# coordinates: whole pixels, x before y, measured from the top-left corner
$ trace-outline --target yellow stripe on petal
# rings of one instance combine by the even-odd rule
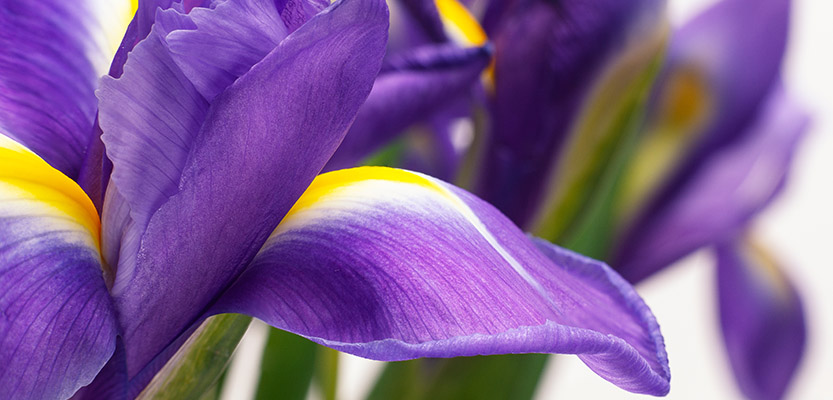
[[[488,40],[486,33],[477,21],[462,4],[455,0],[434,0],[442,21],[447,35],[458,44],[469,46],[483,46]]]
[[[435,4],[443,24],[445,33],[457,44],[468,47],[476,47],[485,45],[488,41],[488,37],[482,27],[474,16],[469,12],[467,8],[456,0],[435,0]],[[493,58],[489,65],[484,71],[481,78],[484,85],[491,92],[493,92],[494,86],[494,69],[495,62]]]
[[[433,191],[445,197],[449,196],[446,190],[440,187],[433,182],[417,174],[405,170],[383,167],[367,166],[333,171],[317,176],[300,198],[286,215],[284,219],[304,208],[310,207],[323,198],[337,193],[342,189],[356,183],[371,180],[382,180],[413,184]]]
[[[272,238],[279,237],[281,233],[302,227],[315,219],[326,220],[342,210],[357,210],[363,207],[368,211],[374,208],[383,209],[389,206],[404,207],[410,215],[416,211],[406,204],[431,204],[422,211],[432,213],[432,217],[450,224],[470,224],[493,249],[524,279],[534,288],[543,294],[545,290],[531,275],[515,257],[509,249],[505,248],[472,208],[442,182],[424,175],[404,170],[385,167],[360,167],[329,172],[318,176],[287,214],[273,233]],[[445,217],[439,218],[440,213]]]
[[[100,219],[92,202],[83,190],[72,180],[22,145],[0,133],[0,207],[30,207],[34,204],[45,206],[43,212],[59,215],[75,222],[88,231],[96,247],[100,249]]]

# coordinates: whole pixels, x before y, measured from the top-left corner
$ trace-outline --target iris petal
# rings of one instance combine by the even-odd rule
[[[49,0],[32,2],[7,1],[0,4],[0,105],[0,131],[28,147],[66,175],[75,178],[79,173],[92,130],[96,109],[94,92],[98,77],[106,69],[111,53],[107,38],[120,28],[110,24],[112,20],[121,21],[123,17],[116,15],[96,15],[98,9],[112,10],[121,1],[114,1],[102,7],[93,0],[70,2]]]
[[[654,215],[637,230],[632,230],[624,236],[614,263],[618,271],[632,283],[643,279],[700,247],[724,240],[735,235],[780,192],[786,178],[794,153],[808,125],[809,120],[806,112],[786,95],[781,87],[776,87],[769,100],[762,109],[758,119],[748,129],[743,140],[713,155],[713,160],[694,175],[679,195],[669,200],[662,209],[653,210]]]
[[[193,21],[173,11],[158,12],[153,34],[131,52],[131,59],[139,60],[143,46],[158,46],[159,51],[148,51],[135,68],[158,68],[163,75],[150,74],[129,76],[130,59],[120,80],[110,82],[111,95],[128,96],[157,91],[163,96],[147,94],[147,99],[126,124],[136,140],[116,137],[121,126],[116,123],[106,134],[112,140],[124,140],[122,157],[114,157],[114,183],[130,206],[131,216],[140,211],[147,228],[138,227],[139,237],[134,253],[120,255],[121,260],[134,255],[134,266],[120,261],[113,292],[124,333],[131,390],[142,387],[160,361],[156,356],[190,328],[213,298],[228,285],[251,259],[282,217],[331,156],[364,101],[379,70],[387,32],[387,12],[383,0],[348,0],[337,2],[302,25],[212,101],[204,117],[198,115],[205,100],[187,80],[180,85],[181,72],[172,64],[162,39],[169,26],[188,28]],[[164,122],[147,130],[131,128],[133,119],[142,123]],[[139,77],[134,93],[129,85],[116,88],[117,84]],[[119,168],[133,169],[121,182],[115,180]],[[104,97],[115,116],[119,103]]]
[[[659,328],[649,310],[629,285],[605,265],[527,236],[491,206],[462,190],[418,173],[379,167],[367,167],[321,174],[286,216],[245,273],[219,301],[213,312],[242,312],[339,350],[379,360],[400,360],[421,357],[448,357],[506,353],[553,352],[577,354],[597,373],[621,387],[636,392],[663,394],[668,391],[668,368]]]
[[[361,160],[388,143],[410,126],[418,122],[425,121],[455,100],[465,98],[471,91],[489,61],[491,52],[489,48],[470,48],[462,49],[454,45],[431,45],[389,58],[380,73],[367,100],[361,107],[349,132],[327,165],[327,170],[353,167]]]
[[[115,348],[117,327],[114,311],[102,274],[98,244],[99,220],[92,203],[75,183],[26,148],[0,134],[0,279],[0,392],[1,398],[67,398],[80,387],[89,383],[109,359]]]
[[[802,356],[806,338],[806,329],[801,301],[795,288],[772,258],[751,243],[737,240],[723,243],[717,247],[718,265],[718,291],[720,302],[720,315],[723,337],[734,373],[742,391],[749,399],[778,399],[782,398]]]

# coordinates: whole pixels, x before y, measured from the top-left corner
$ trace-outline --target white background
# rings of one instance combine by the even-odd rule
[[[833,399],[833,386],[828,383],[833,377],[833,265],[830,260],[833,249],[833,182],[831,178],[833,167],[833,77],[833,3],[825,0],[794,0],[793,23],[786,65],[786,85],[813,114],[813,122],[809,134],[800,149],[787,189],[755,224],[758,236],[781,261],[803,294],[809,324],[808,343],[803,363],[787,396],[793,399]],[[668,399],[733,399],[742,397],[734,385],[722,347],[717,320],[711,254],[701,251],[637,288],[661,323],[671,363],[672,387]],[[549,366],[537,395],[538,399],[628,399],[649,397],[626,393],[596,376],[574,356],[558,356]],[[349,356],[342,356],[339,398],[345,400],[362,398],[381,367],[380,363]],[[248,398],[246,380],[256,379],[255,365],[250,361],[234,365],[231,372],[236,392],[225,393],[225,398]],[[677,25],[713,1],[707,0],[669,0],[672,20]],[[265,327],[255,324],[238,352],[255,359],[264,338]]]

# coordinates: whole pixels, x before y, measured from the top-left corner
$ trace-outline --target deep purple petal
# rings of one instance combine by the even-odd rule
[[[653,315],[631,287],[607,266],[536,239],[532,241],[491,205],[460,189],[421,174],[380,167],[365,167],[322,174],[283,220],[249,268],[219,302],[213,312],[248,313],[271,324],[339,350],[378,360],[399,360],[423,357],[447,357],[510,353],[549,352],[577,354],[598,374],[626,390],[661,395],[668,391],[669,373],[663,342]]]
[[[103,279],[97,243],[98,235],[98,216],[92,204],[79,187],[67,177],[21,146],[0,134],[0,399],[67,398],[82,386],[91,382],[113,353],[116,341],[117,327],[113,306]]]
[[[665,2],[658,0],[644,0],[633,2],[596,0],[579,2],[552,2],[540,1],[518,2],[510,11],[506,21],[492,37],[496,49],[495,88],[491,106],[491,127],[475,192],[494,205],[522,227],[526,224],[540,202],[553,162],[579,113],[589,89],[608,63],[627,46],[634,43],[642,32],[656,23]]]
[[[129,376],[134,377],[151,359],[191,325],[215,296],[229,284],[254,255],[282,217],[331,156],[369,92],[380,65],[387,33],[387,14],[384,2],[375,0],[347,0],[337,2],[302,26],[214,100],[199,131],[192,140],[175,193],[154,212],[141,239],[141,246],[134,268],[126,269],[120,264],[113,291],[124,332]],[[169,162],[146,148],[135,155],[149,157],[150,162]],[[159,117],[168,116],[163,105]],[[136,200],[122,190],[127,201]]]
[[[414,24],[429,41],[435,43],[443,43],[448,40],[434,0],[400,0],[399,2],[407,12],[410,18],[410,23]]]
[[[403,55],[390,59],[377,79],[367,100],[360,109],[350,130],[325,169],[332,170],[355,166],[360,160],[381,148],[414,123],[427,121],[434,113],[461,97],[468,95],[489,62],[491,53],[489,47],[475,48],[460,48],[455,45],[442,45],[419,48],[409,53],[409,58]]]
[[[750,243],[728,242],[717,246],[718,266],[718,291],[720,302],[720,317],[724,340],[735,377],[743,393],[750,399],[778,399],[782,398],[796,370],[804,350],[806,330],[802,305],[796,289],[774,261]]]
[[[0,131],[27,146],[53,166],[72,178],[77,177],[92,130],[96,109],[95,88],[100,71],[97,70],[107,57],[96,41],[101,39],[99,22],[94,18],[92,6],[88,1],[71,2],[50,0],[33,2],[5,1],[0,5],[0,91]]]
[[[715,154],[709,164],[705,165],[687,183],[684,189],[661,210],[651,210],[654,214],[648,223],[624,236],[614,267],[632,283],[641,280],[702,246],[723,240],[736,234],[755,215],[771,201],[783,186],[794,152],[808,125],[808,115],[788,98],[781,87],[777,87],[761,111],[759,117],[744,135],[743,140]]]

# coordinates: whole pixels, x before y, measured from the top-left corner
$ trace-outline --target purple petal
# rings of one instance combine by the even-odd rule
[[[415,25],[420,31],[430,42],[437,43],[445,43],[448,39],[445,33],[444,27],[434,0],[400,0],[399,2],[407,12],[411,20],[409,22]]]
[[[777,87],[761,111],[759,117],[744,135],[743,140],[715,154],[707,165],[703,166],[678,195],[670,200],[663,209],[657,210],[647,224],[639,226],[640,230],[631,230],[629,236],[623,238],[615,265],[618,271],[631,282],[639,281],[697,249],[705,245],[723,240],[736,234],[755,215],[771,201],[783,186],[794,152],[808,124],[808,115],[788,98],[781,87]]]
[[[202,95],[210,101],[264,57],[273,49],[292,31],[289,27],[296,27],[324,8],[321,4],[302,1],[294,1],[287,3],[283,9],[277,9],[274,0],[229,0],[212,10],[203,8],[194,9],[189,15],[190,19],[196,26],[195,30],[180,30],[171,33],[165,38],[173,57],[177,64]],[[283,14],[291,17],[292,21],[282,21]]]
[[[790,15],[790,0],[731,0],[720,2],[680,29],[672,40],[666,68],[670,70],[681,68],[692,68],[704,75],[715,102],[713,119],[704,133],[703,152],[720,143],[729,143],[743,131],[756,117],[758,111],[777,82],[785,49]]]
[[[786,44],[790,13],[790,0],[731,0],[721,1],[680,29],[673,38],[662,77],[657,86],[658,99],[666,91],[671,91],[680,77],[691,80],[697,93],[685,93],[682,98],[685,105],[695,105],[697,117],[671,128],[676,140],[691,141],[671,165],[660,166],[666,175],[656,188],[649,188],[648,202],[640,205],[641,212],[632,225],[631,232],[638,232],[653,223],[652,219],[675,200],[704,165],[720,150],[753,134],[749,128],[755,121],[777,83]],[[674,118],[674,108],[660,102],[647,117],[649,126]]]
[[[94,19],[92,5],[87,1],[71,2],[50,0],[32,2],[4,1],[0,7],[0,125],[0,131],[27,146],[53,166],[72,178],[78,175],[92,130],[96,109],[95,89],[102,61],[106,62],[106,56],[96,41],[101,39],[99,21]]]
[[[421,47],[408,54],[390,59],[377,79],[367,100],[360,109],[350,130],[325,169],[332,170],[355,166],[361,160],[388,143],[407,128],[415,123],[426,120],[451,102],[468,95],[490,60],[491,51],[489,47],[473,48],[460,48],[455,45]]]
[[[494,205],[522,227],[526,224],[540,202],[554,158],[559,152],[575,118],[579,115],[585,96],[608,62],[634,40],[636,33],[655,23],[664,3],[656,0],[629,2],[597,0],[588,2],[524,2],[511,9],[511,16],[493,36],[496,49],[495,90],[491,106],[492,116],[490,137],[483,156],[483,162],[475,192]]]
[[[100,100],[99,123],[103,132],[101,139],[106,147],[107,155],[114,165],[103,208],[103,253],[109,265],[118,266],[118,271],[131,270],[139,247],[139,240],[154,212],[171,196],[177,193],[181,174],[192,143],[204,121],[209,105],[179,69],[168,52],[163,38],[167,33],[166,29],[174,29],[178,24],[189,26],[189,22],[171,10],[160,14],[160,23],[155,25],[150,35],[133,50],[120,78],[105,77],[97,94]],[[124,284],[116,283],[115,290]]]
[[[251,265],[212,311],[246,313],[281,328],[342,351],[378,360],[400,360],[421,357],[447,357],[510,353],[549,352],[577,354],[602,377],[627,390],[662,395],[668,391],[669,375],[663,341],[653,315],[631,287],[607,266],[539,240],[531,240],[497,210],[467,192],[421,174],[380,167],[365,167],[322,174],[283,220]]]
[[[121,260],[113,292],[124,332],[129,376],[133,379],[150,360],[193,323],[214,297],[230,283],[255,254],[272,230],[332,154],[368,93],[381,63],[387,31],[387,14],[384,2],[375,0],[348,0],[337,2],[299,28],[213,101],[199,132],[183,129],[194,136],[186,146],[186,156],[180,175],[175,175],[176,191],[154,211],[141,238],[135,266],[127,269]],[[131,150],[145,165],[171,163],[157,149],[146,147]],[[145,111],[148,118],[169,119],[170,100],[157,96],[158,105]],[[151,178],[137,173],[117,187],[127,201],[134,202],[139,194],[128,194],[126,189]],[[114,157],[115,173],[127,160],[120,164]],[[154,30],[165,23],[158,20]],[[144,42],[133,51],[138,53]],[[152,137],[162,142],[169,139]],[[141,146],[140,140],[131,145]]]
[[[82,386],[90,383],[114,351],[117,332],[114,310],[104,282],[98,249],[98,215],[91,202],[74,182],[26,149],[0,134],[0,399],[31,398],[67,398]]]
[[[101,102],[99,119],[108,156],[116,166],[111,176],[114,186],[102,214],[105,221],[104,253],[110,263],[130,271],[139,245],[139,236],[143,233],[152,214],[169,198],[179,191],[180,178],[192,144],[204,121],[210,102],[238,78],[264,57],[286,37],[287,28],[280,15],[287,12],[296,20],[304,15],[306,2],[290,2],[279,10],[273,0],[229,0],[212,9],[198,7],[186,15],[174,10],[159,11],[150,35],[134,49],[120,79],[105,78],[98,95]],[[128,201],[127,211],[116,212],[109,209],[122,208],[122,201]],[[162,104],[159,98],[170,99]]]
[[[778,399],[782,398],[795,372],[804,351],[806,330],[802,305],[796,289],[771,258],[749,243],[723,243],[716,248],[718,259],[718,289],[723,336],[733,371],[743,393],[750,399]]]

